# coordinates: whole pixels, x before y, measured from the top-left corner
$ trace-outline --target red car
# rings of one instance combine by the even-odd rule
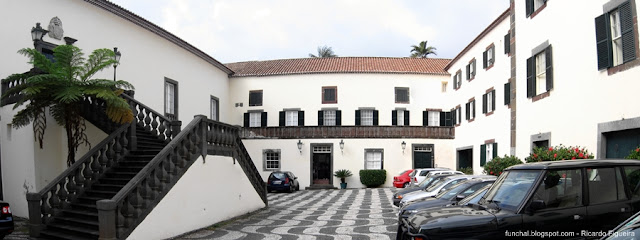
[[[393,186],[397,188],[405,188],[411,185],[411,178],[409,175],[415,170],[409,169],[411,170],[407,170],[400,173],[399,176],[394,176]]]

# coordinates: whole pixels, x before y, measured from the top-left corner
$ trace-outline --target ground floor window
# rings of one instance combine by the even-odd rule
[[[365,149],[365,169],[383,169],[383,149]]]
[[[264,170],[270,171],[271,170],[279,170],[280,168],[280,153],[280,149],[265,149],[267,150],[263,150],[263,157],[264,161],[263,166],[264,166]]]

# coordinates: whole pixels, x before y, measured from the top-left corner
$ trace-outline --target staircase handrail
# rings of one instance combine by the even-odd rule
[[[160,139],[169,142],[173,138],[177,136],[180,131],[181,125],[181,121],[173,120],[162,114],[156,111],[152,108],[142,103],[125,93],[120,95],[129,102],[133,115],[139,126],[142,126]],[[134,148],[137,141],[133,138]]]

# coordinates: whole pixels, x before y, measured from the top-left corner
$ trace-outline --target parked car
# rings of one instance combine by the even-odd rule
[[[405,195],[400,202],[399,206],[401,207],[412,202],[419,201],[427,198],[436,196],[439,193],[447,190],[458,183],[474,178],[480,177],[482,176],[466,175],[452,175],[441,179],[438,179],[438,181],[433,183],[430,187],[424,190],[420,191],[416,191]]]
[[[292,172],[286,171],[275,171],[270,174],[267,183],[267,188],[268,192],[275,191],[280,191],[284,190],[290,192],[290,193],[299,190],[299,183],[296,176]]]
[[[400,201],[402,200],[405,195],[416,191],[424,190],[431,186],[432,184],[437,183],[439,178],[440,179],[451,175],[435,175],[430,177],[429,177],[424,180],[417,185],[412,185],[411,187],[400,190],[395,193],[394,194],[392,198],[393,204],[393,205],[398,206],[399,206]]]
[[[442,207],[454,204],[486,186],[491,185],[496,179],[496,177],[488,177],[484,178],[470,179],[459,183],[455,185],[449,190],[441,192],[433,198],[428,198],[423,201],[417,201],[403,206],[399,211],[399,220],[406,218],[410,215],[426,209],[437,207]]]
[[[398,176],[394,176],[393,181],[393,186],[397,188],[405,188],[411,185],[411,179],[410,174],[411,174],[415,171],[410,169],[411,170],[406,170],[398,174]]]
[[[450,170],[452,169],[444,168],[417,168],[419,169],[414,169],[414,170],[410,175],[412,183],[418,183],[425,179],[428,173],[432,171],[439,170]],[[419,178],[420,180],[416,179]]]
[[[413,177],[414,183],[418,183],[430,176],[437,175],[463,175],[464,173],[460,171],[453,170],[447,169],[433,169],[427,170],[429,169],[425,170],[421,170],[421,173]]]
[[[7,235],[13,232],[14,230],[14,223],[12,213],[9,204],[3,201],[0,201],[0,206],[1,210],[0,215],[0,239],[4,238]]]
[[[560,233],[572,232],[579,237],[582,230],[590,232],[608,231],[614,228],[616,223],[622,222],[640,209],[640,161],[626,160],[572,160],[531,163],[513,166],[506,169],[477,204],[469,204],[465,206],[455,206],[444,209],[419,212],[402,221],[399,228],[398,239],[422,238],[427,239],[463,239],[467,238],[482,239],[495,239],[513,236],[523,232]]]

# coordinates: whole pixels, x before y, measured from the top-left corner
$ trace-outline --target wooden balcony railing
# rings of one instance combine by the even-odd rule
[[[305,126],[299,127],[295,127],[273,127],[251,128],[243,128],[240,134],[241,138],[246,139],[274,138],[277,139],[296,139],[301,138],[305,139],[324,138],[415,138],[438,139],[455,139],[455,127],[436,127],[414,126]]]

